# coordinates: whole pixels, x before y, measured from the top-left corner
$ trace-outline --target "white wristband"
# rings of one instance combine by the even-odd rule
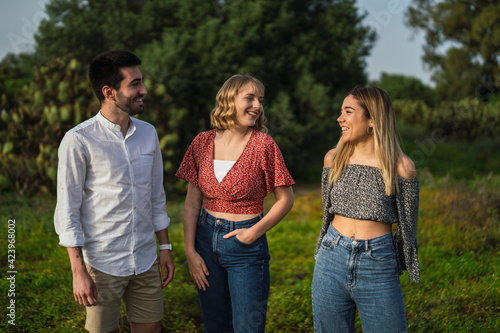
[[[168,250],[172,251],[172,244],[160,244],[159,246],[159,250]]]

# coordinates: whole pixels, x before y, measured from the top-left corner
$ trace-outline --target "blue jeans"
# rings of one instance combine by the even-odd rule
[[[223,236],[236,229],[251,227],[261,219],[262,215],[249,220],[235,222],[217,218],[209,214],[203,209],[197,226],[196,239],[196,250],[204,260],[209,272],[207,278],[210,285],[205,291],[198,289],[198,293],[202,310],[206,332],[224,333],[229,332],[265,332],[267,306],[270,284],[269,262],[270,258],[268,247],[267,238],[265,234],[251,244],[240,242],[235,236],[225,240]]]
[[[368,240],[361,240],[353,239],[343,236],[330,225],[327,232],[322,241],[315,266],[312,284],[312,296],[314,327],[315,332],[342,333],[355,331],[354,327],[356,308],[358,309],[364,333],[377,332],[407,332],[406,313],[402,291],[398,273],[392,233]]]

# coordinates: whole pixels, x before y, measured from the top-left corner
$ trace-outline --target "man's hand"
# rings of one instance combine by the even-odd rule
[[[98,295],[97,288],[95,283],[89,274],[86,268],[83,256],[82,247],[68,247],[67,250],[69,255],[73,277],[73,290],[75,301],[82,305],[89,306],[93,306],[97,305]]]
[[[160,250],[159,260],[159,264],[161,272],[162,280],[163,281],[162,288],[165,288],[173,279],[175,268],[175,267],[172,256],[170,250]]]
[[[93,306],[97,305],[98,298],[98,294],[96,285],[91,277],[86,270],[78,273],[73,272],[73,290],[75,301],[82,305],[87,306]]]

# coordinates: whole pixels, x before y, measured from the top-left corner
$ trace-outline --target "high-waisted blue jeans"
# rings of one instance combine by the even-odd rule
[[[202,310],[206,332],[222,333],[229,332],[265,332],[267,306],[270,284],[269,262],[270,258],[268,247],[267,238],[265,234],[251,244],[240,242],[235,236],[225,240],[223,236],[236,229],[249,228],[258,222],[263,217],[261,216],[248,220],[235,222],[217,218],[209,214],[203,209],[197,226],[196,239],[196,250],[202,257],[209,271],[207,278],[210,285],[205,291],[198,289],[198,293]]]
[[[354,326],[356,309],[358,309],[364,333],[397,332],[407,332],[406,313],[402,291],[398,273],[396,257],[392,233],[368,240],[361,240],[353,239],[343,236],[330,225],[327,232],[322,241],[315,266],[312,284],[312,295],[314,328],[316,332],[340,333],[355,332]]]

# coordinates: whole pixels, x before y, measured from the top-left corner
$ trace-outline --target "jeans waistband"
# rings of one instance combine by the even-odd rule
[[[392,231],[386,234],[381,236],[366,240],[349,238],[341,234],[330,224],[327,232],[332,235],[336,243],[345,247],[364,247],[367,251],[371,248],[378,246],[389,244],[393,244],[394,242]]]
[[[215,217],[207,212],[204,208],[202,208],[201,217],[200,215],[201,221],[209,224],[213,226],[217,226],[223,229],[231,231],[238,229],[244,228],[248,228],[254,225],[263,218],[263,212],[258,216],[251,219],[240,221],[232,221],[220,218]]]

